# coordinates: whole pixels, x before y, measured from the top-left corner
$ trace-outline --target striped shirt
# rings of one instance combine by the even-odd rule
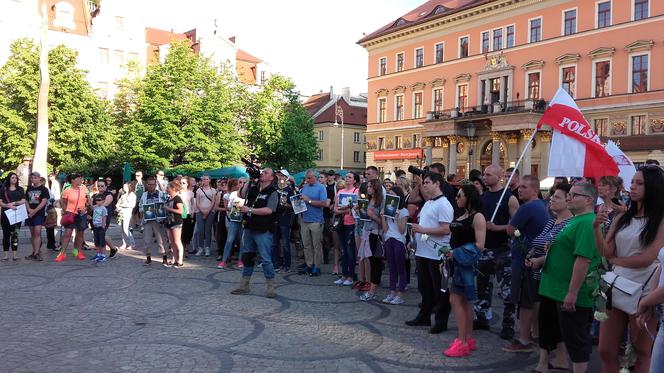
[[[566,219],[558,224],[555,224],[556,218],[552,218],[547,222],[542,231],[532,242],[531,248],[532,257],[535,258],[541,257],[546,255],[546,249],[547,245],[551,245],[559,233],[567,224],[571,218]],[[541,267],[533,271],[533,276],[535,280],[541,280],[543,264]]]

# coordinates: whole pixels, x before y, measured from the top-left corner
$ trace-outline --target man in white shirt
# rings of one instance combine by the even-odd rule
[[[55,174],[51,173],[48,177],[50,182],[49,191],[50,196],[49,203],[47,210],[54,207],[57,214],[56,225],[46,227],[47,237],[47,248],[52,250],[56,250],[56,242],[55,233],[56,227],[59,223],[62,214],[62,210],[60,207],[60,203],[61,189],[60,184]]]
[[[417,247],[415,252],[418,278],[418,289],[422,298],[421,307],[417,316],[413,320],[405,321],[408,326],[431,326],[430,315],[435,312],[435,322],[429,333],[437,334],[447,330],[447,324],[451,308],[449,298],[449,291],[441,292],[441,274],[439,268],[441,261],[440,256],[433,244],[447,244],[450,240],[450,224],[453,220],[454,211],[452,206],[442,192],[440,187],[444,181],[441,174],[429,173],[423,180],[421,190],[427,200],[419,213],[419,224],[412,224],[412,229],[416,236]]]

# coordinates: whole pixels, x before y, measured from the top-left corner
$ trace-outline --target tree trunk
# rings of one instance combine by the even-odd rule
[[[36,171],[46,178],[47,171],[47,160],[49,131],[48,116],[48,101],[50,81],[48,66],[48,47],[47,43],[48,21],[46,6],[42,4],[42,21],[40,57],[40,81],[37,113],[37,131],[32,171]]]

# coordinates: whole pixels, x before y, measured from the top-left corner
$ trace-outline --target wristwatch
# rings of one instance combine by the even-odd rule
[[[248,212],[248,216],[251,216],[253,211],[254,210],[250,207]]]

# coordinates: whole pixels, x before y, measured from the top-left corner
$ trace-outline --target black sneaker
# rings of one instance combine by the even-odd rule
[[[303,270],[302,268],[298,273],[298,274],[303,275],[311,275],[312,271],[312,268],[310,267],[305,266]]]
[[[500,338],[502,339],[511,341],[514,337],[515,333],[513,328],[507,327],[503,327],[500,333]]]
[[[115,258],[118,251],[118,249],[116,248],[111,248],[110,251],[109,258]]]
[[[473,330],[490,330],[490,326],[488,322],[489,321],[477,319],[473,321]]]
[[[151,264],[151,257],[149,256],[147,256],[145,261],[143,265],[146,266],[150,266]]]
[[[36,258],[34,254],[31,254],[24,257],[26,258],[24,259],[29,260],[36,260]]]

